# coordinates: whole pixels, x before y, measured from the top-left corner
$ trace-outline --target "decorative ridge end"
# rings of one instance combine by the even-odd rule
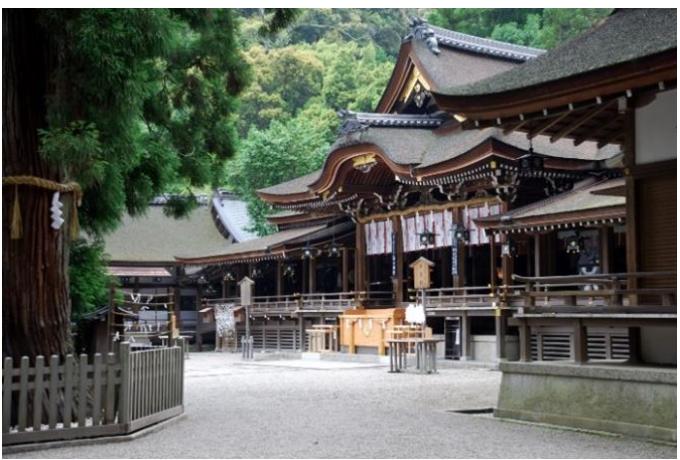
[[[440,54],[437,37],[434,30],[430,26],[428,22],[423,17],[412,16],[409,21],[410,32],[404,37],[404,40],[416,39],[424,42],[432,53],[436,55]]]

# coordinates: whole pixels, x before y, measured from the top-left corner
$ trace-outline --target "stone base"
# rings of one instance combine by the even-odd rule
[[[496,417],[566,426],[581,429],[615,433],[645,438],[676,442],[676,392],[677,370],[673,368],[648,367],[611,364],[597,364],[577,365],[572,363],[538,362],[529,363],[503,362],[499,366],[503,374]]]

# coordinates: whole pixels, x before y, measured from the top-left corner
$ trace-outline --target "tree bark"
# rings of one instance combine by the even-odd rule
[[[3,327],[3,354],[18,360],[20,356],[61,355],[71,351],[70,322],[70,302],[68,288],[68,257],[67,222],[57,232],[50,227],[51,191],[31,186],[3,186],[3,291],[2,295]],[[47,164],[39,154],[38,129],[47,128],[47,99],[50,92],[50,76],[54,67],[55,53],[51,53],[49,39],[37,20],[37,10],[13,10],[3,9],[3,21],[3,176],[28,175],[59,181],[63,180],[59,169]],[[12,208],[17,190],[23,224],[23,236],[19,239],[10,239],[10,227]]]

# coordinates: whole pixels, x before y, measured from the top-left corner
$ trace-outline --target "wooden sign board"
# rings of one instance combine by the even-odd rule
[[[428,289],[431,283],[430,278],[431,269],[435,264],[431,261],[423,257],[421,257],[409,265],[413,269],[414,289]]]

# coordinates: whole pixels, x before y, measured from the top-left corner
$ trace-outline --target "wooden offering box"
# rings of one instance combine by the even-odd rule
[[[347,347],[348,353],[356,353],[357,347],[369,347],[376,348],[379,355],[385,355],[385,345],[386,331],[394,326],[403,324],[405,313],[404,308],[373,309],[355,308],[346,311],[345,313],[339,316],[340,334],[340,346]]]

